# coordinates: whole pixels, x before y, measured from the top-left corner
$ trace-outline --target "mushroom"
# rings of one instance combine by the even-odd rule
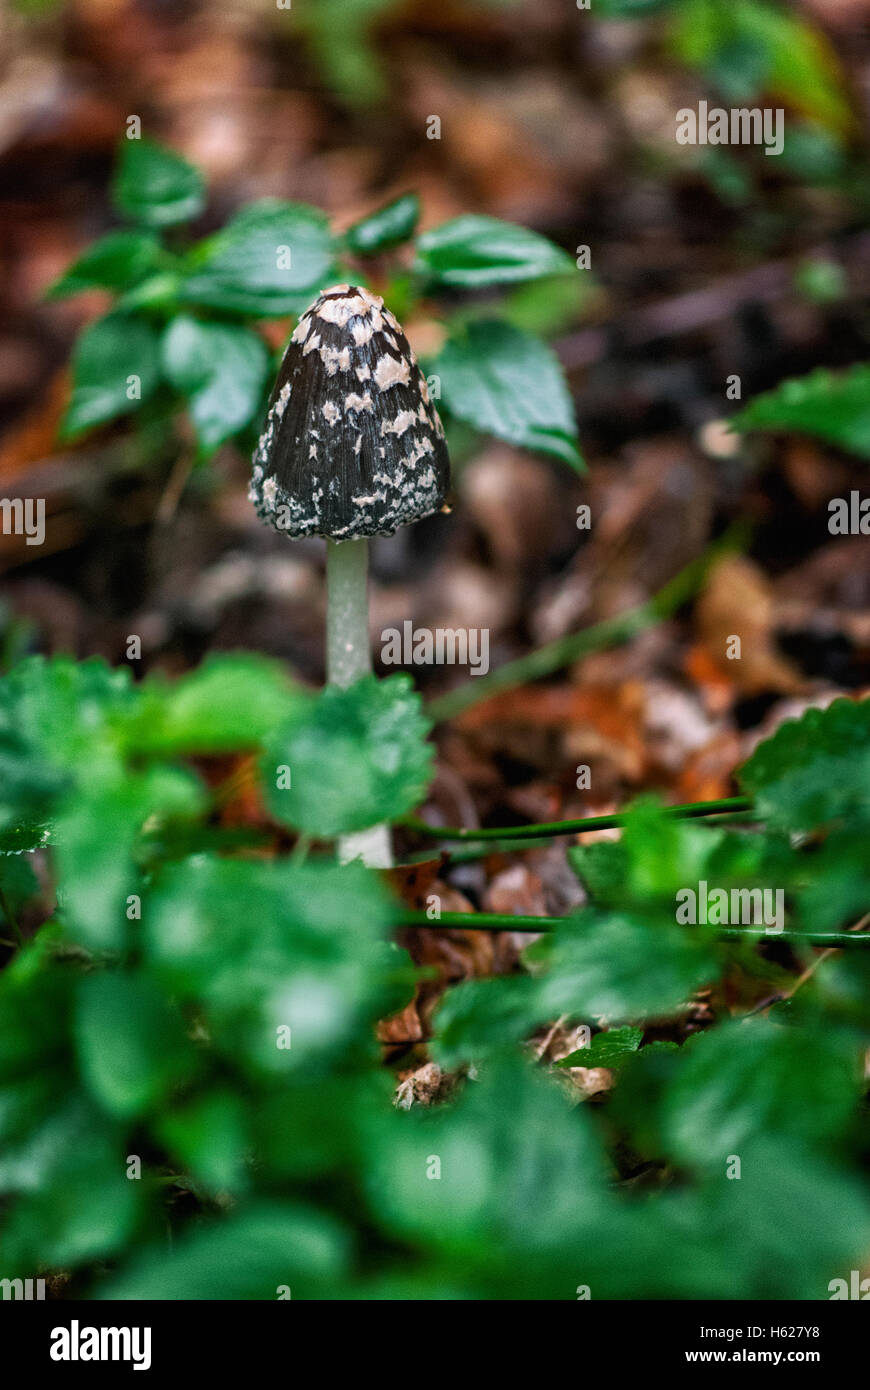
[[[425,380],[403,331],[381,298],[362,288],[343,284],[326,289],[301,316],[285,352],[254,456],[250,497],[261,519],[292,538],[321,534],[327,541],[327,680],[343,688],[372,672],[367,601],[368,537],[393,534],[397,528],[443,509],[449,481],[449,461],[443,428]],[[368,862],[390,862],[387,827],[375,827],[341,843],[341,858],[362,856]]]

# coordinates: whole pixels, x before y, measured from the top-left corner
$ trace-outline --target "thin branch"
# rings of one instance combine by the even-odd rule
[[[399,925],[407,927],[424,927],[430,929],[457,929],[491,932],[507,931],[541,933],[557,930],[572,918],[491,913],[443,912],[438,919],[430,920],[426,912],[410,910],[402,914]],[[832,948],[870,947],[870,933],[836,932],[804,932],[796,930],[773,931],[766,928],[729,927],[716,928],[716,938],[723,941],[776,941],[798,946],[803,945]]]
[[[402,827],[433,838],[476,842],[492,840],[498,842],[533,840],[624,827],[631,814],[623,812],[564,821],[506,827],[470,828],[433,826],[414,817],[398,822]],[[716,800],[690,803],[664,808],[664,813],[678,820],[752,811],[752,804],[748,797],[735,796]]]

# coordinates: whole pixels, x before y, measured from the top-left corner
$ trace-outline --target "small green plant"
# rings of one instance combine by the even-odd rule
[[[166,420],[185,410],[195,436],[197,457],[204,460],[228,439],[250,454],[278,362],[257,326],[266,319],[293,319],[328,285],[343,280],[366,285],[371,279],[404,322],[422,305],[462,291],[484,291],[497,297],[466,311],[447,313],[445,345],[426,366],[433,392],[449,423],[453,419],[581,468],[572,403],[556,357],[540,337],[511,321],[511,305],[504,292],[531,282],[574,286],[582,274],[564,251],[533,231],[488,217],[467,215],[416,236],[420,207],[418,197],[409,193],[353,225],[342,237],[332,233],[324,213],[306,204],[267,198],[241,209],[220,231],[194,242],[182,231],[206,206],[201,174],[176,153],[145,137],[123,140],[111,196],[127,227],[100,238],[52,288],[54,298],[97,286],[116,296],[111,311],[83,330],[73,355],[73,390],[61,431],[67,440],[127,414]]]
[[[374,1040],[374,1022],[408,1002],[415,971],[392,939],[396,924],[413,919],[371,869],[336,863],[329,843],[376,821],[401,819],[424,798],[432,762],[418,700],[404,676],[310,696],[264,658],[217,657],[175,684],[153,676],[139,683],[97,661],[25,659],[0,684],[0,929],[9,958],[0,975],[0,1249],[9,1275],[61,1274],[68,1295],[134,1299],[405,1298],[827,1298],[858,1264],[870,1238],[870,1201],[858,1169],[867,1144],[863,1057],[870,1042],[867,935],[857,931],[869,904],[865,841],[870,825],[870,702],[840,701],[781,727],[748,761],[739,779],[753,820],[727,824],[728,804],[686,809],[721,814],[689,822],[648,801],[628,810],[620,840],[569,851],[590,902],[527,948],[523,972],[451,988],[435,1016],[433,1056],[458,1077],[474,1069],[447,1104],[396,1110]],[[689,920],[674,905],[700,888],[741,894],[776,886],[784,900],[782,931],[725,926],[712,910]],[[207,768],[232,751],[251,757],[272,818],[242,832],[220,825],[221,786]],[[555,1068],[523,1055],[523,1040],[556,1017],[586,1026],[587,1042]],[[614,1081],[605,1106],[578,1105],[571,1067],[605,1068]],[[699,1032],[686,1027],[688,1000],[702,986],[712,1007]],[[35,850],[49,860],[58,898],[30,868]],[[814,955],[811,943],[825,933],[855,949]],[[291,854],[282,851],[283,824],[301,836]]]

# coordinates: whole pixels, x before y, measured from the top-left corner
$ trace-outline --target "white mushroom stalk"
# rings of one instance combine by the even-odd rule
[[[348,687],[373,671],[368,626],[368,539],[338,542],[327,539],[327,633],[326,656],[327,680],[338,687]],[[390,829],[384,823],[339,839],[339,859],[343,864],[358,858],[371,867],[392,867],[393,859]]]
[[[368,622],[368,536],[393,534],[397,528],[443,509],[449,481],[449,461],[442,425],[413,352],[401,328],[381,298],[361,288],[341,284],[325,291],[303,314],[287,348],[269,404],[265,426],[254,455],[250,496],[262,520],[291,537],[322,535],[327,541],[327,679],[343,689],[372,672]],[[372,866],[387,867],[392,863],[389,827],[380,825],[341,839],[338,852],[343,863],[359,857]]]

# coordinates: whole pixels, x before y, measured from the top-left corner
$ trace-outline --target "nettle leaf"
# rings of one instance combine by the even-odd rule
[[[845,370],[833,372],[820,368],[805,377],[786,381],[774,389],[755,398],[741,411],[730,419],[729,424],[740,432],[753,429],[795,431],[815,436],[864,458],[870,458],[870,364],[857,364]]]
[[[201,212],[205,204],[204,182],[199,171],[179,154],[146,137],[122,141],[119,164],[112,190],[113,201],[120,211],[132,219],[152,227],[170,226],[193,219]]]
[[[318,697],[308,718],[299,720],[270,740],[261,764],[270,808],[278,820],[315,835],[329,837],[346,834],[405,814],[422,801],[431,776],[433,752],[425,740],[431,726],[422,713],[422,703],[408,675],[395,675],[381,681],[369,676],[345,690],[329,686]]]
[[[793,831],[810,831],[854,816],[865,823],[870,816],[870,700],[858,702],[840,698],[824,709],[808,709],[800,719],[784,722],[774,735],[761,743],[739,773],[740,784],[753,799],[759,814],[775,828]]]
[[[299,310],[330,275],[333,265],[332,241],[326,216],[310,205],[264,199],[241,210],[223,230],[199,245],[191,252],[189,272],[180,289],[180,297],[186,302],[247,314],[276,317]]]
[[[383,998],[392,962],[383,940],[395,912],[379,879],[357,863],[343,866],[314,861],[303,865],[237,860],[201,855],[162,872],[142,919],[148,960],[175,997],[190,1000],[208,1021],[213,1046],[258,1077],[308,1070],[353,1044],[359,1050]]]
[[[444,1069],[452,1069],[464,1063],[475,1062],[505,1049],[515,1050],[517,1043],[532,1032],[547,1015],[541,1000],[539,982],[527,974],[466,981],[446,991],[435,1015],[436,1038],[433,1047],[433,1056]]]
[[[430,280],[441,285],[469,288],[511,283],[562,273],[575,268],[570,256],[546,238],[526,228],[483,215],[467,214],[447,222],[423,234],[417,241],[416,269]]]
[[[165,374],[174,387],[188,398],[190,411],[202,450],[211,451],[250,422],[258,408],[269,367],[269,356],[264,341],[251,330],[241,326],[202,322],[187,316],[179,316],[170,323],[162,340],[162,363]]]
[[[384,1225],[403,1237],[425,1242],[462,1261],[463,1274],[485,1269],[500,1288],[534,1288],[536,1298],[561,1297],[578,1283],[577,1248],[586,1249],[587,1223],[608,1206],[602,1159],[588,1109],[568,1106],[559,1086],[514,1058],[491,1062],[450,1107],[413,1107],[383,1127],[365,1147],[369,1198]],[[572,1277],[563,1266],[558,1252],[573,1251]],[[439,1158],[438,1181],[431,1181],[432,1155]]]
[[[419,197],[415,192],[401,196],[353,224],[345,234],[344,241],[349,250],[358,255],[372,255],[396,246],[408,240],[413,234],[419,220],[421,207]]]
[[[598,1033],[592,1039],[589,1046],[575,1051],[556,1063],[556,1067],[565,1068],[581,1067],[588,1068],[595,1068],[599,1067],[617,1069],[640,1047],[643,1035],[643,1029],[630,1026],[625,1026]]]
[[[114,312],[89,325],[78,339],[72,358],[73,392],[59,431],[63,439],[70,439],[93,427],[136,410],[156,390],[160,380],[160,340],[158,330],[144,319],[134,315]]]
[[[549,970],[541,981],[541,997],[548,1016],[567,1014],[581,1018],[605,1017],[613,1021],[665,1016],[686,1000],[694,990],[719,974],[715,952],[697,929],[691,933],[665,921],[650,922],[627,915],[584,912],[572,920],[541,953],[549,960]]]
[[[668,1150],[684,1162],[721,1164],[753,1138],[785,1136],[810,1143],[834,1140],[842,1131],[857,1104],[860,1088],[859,1049],[852,1037],[779,1027],[762,1018],[731,1022],[691,1039],[681,1050],[679,1069],[663,1100],[663,1123]]]
[[[188,1078],[195,1066],[195,1054],[186,1040],[180,1016],[169,1007],[162,993],[149,978],[112,972],[89,975],[80,981],[73,1029],[81,1074],[95,1101],[113,1115],[123,1118],[142,1115],[166,1097],[172,1088]]]
[[[253,653],[211,655],[194,671],[170,683],[159,674],[151,675],[139,688],[142,702],[118,723],[125,749],[134,754],[164,755],[242,751],[261,747],[267,738],[293,718],[307,714],[313,698],[291,682],[281,664]]]
[[[60,808],[55,823],[57,860],[60,871],[60,904],[76,939],[97,950],[114,950],[122,947],[132,920],[126,916],[129,895],[143,892],[134,857],[134,849],[144,825],[152,817],[191,817],[200,813],[206,804],[203,790],[193,775],[180,769],[155,767],[138,774],[110,764],[96,767],[94,774],[81,777]]]
[[[93,758],[95,731],[106,717],[107,708],[126,703],[133,697],[129,670],[114,672],[99,660],[77,663],[67,658],[31,657],[22,662],[0,681],[0,829],[4,851],[31,849],[47,842],[50,822],[81,758]]]
[[[126,1179],[124,1161],[128,1149],[118,1128],[76,1089],[67,1089],[56,1098],[43,1122],[32,1127],[25,1143],[6,1159],[18,1170],[14,1184],[22,1190],[4,1216],[3,1251],[13,1268],[54,1267],[70,1268],[112,1254],[125,1246],[140,1220],[143,1184]]]
[[[505,322],[489,320],[469,323],[449,338],[431,369],[440,378],[443,402],[452,414],[484,431],[524,448],[555,456],[581,472],[584,467],[577,443],[575,411],[557,357],[544,343]]]
[[[122,230],[109,233],[93,244],[54,284],[47,293],[47,298],[56,299],[75,294],[92,287],[120,290],[130,287],[152,271],[158,262],[161,252],[160,244],[156,236],[149,232],[137,230]]]

